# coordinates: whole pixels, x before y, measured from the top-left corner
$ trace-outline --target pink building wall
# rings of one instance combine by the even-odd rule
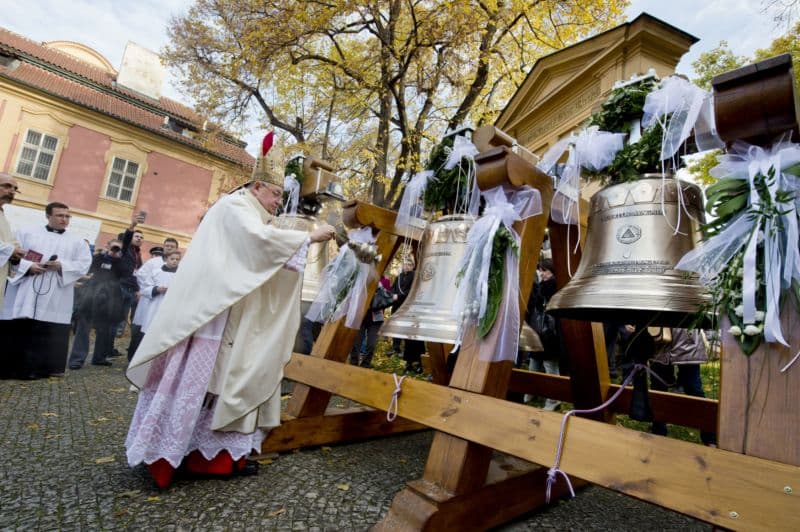
[[[138,194],[135,212],[142,210],[147,212],[146,223],[183,232],[193,233],[202,215],[206,211],[208,195],[212,180],[212,171],[187,163],[157,152],[151,152],[148,157],[147,172],[142,178]]]
[[[106,165],[104,158],[111,145],[111,140],[108,136],[77,125],[71,128],[69,134],[69,141],[62,151],[53,187],[49,197],[50,201],[60,201],[72,207],[96,212],[98,200],[98,196],[102,194],[101,188],[105,177]]]

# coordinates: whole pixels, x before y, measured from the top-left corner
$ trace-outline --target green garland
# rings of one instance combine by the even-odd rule
[[[305,178],[303,170],[302,159],[301,157],[295,157],[288,162],[285,167],[285,175],[293,174],[301,186]]]
[[[506,255],[506,251],[510,246],[515,254],[519,255],[519,247],[508,229],[501,224],[494,236],[490,266],[488,277],[488,289],[486,310],[477,327],[477,333],[480,338],[486,337],[492,328],[496,320],[502,298]]]
[[[590,125],[598,126],[600,130],[619,133],[630,133],[630,124],[633,120],[641,118],[646,98],[649,93],[658,88],[658,84],[653,77],[612,90],[610,97],[601,105],[601,111],[592,115]]]
[[[633,144],[626,144],[607,168],[600,172],[587,172],[588,179],[598,181],[605,186],[638,180],[643,173],[658,172],[662,169],[660,158],[663,130],[660,124],[656,124],[642,132],[641,140]],[[658,84],[655,79],[649,78],[613,90],[609,98],[602,105],[600,111],[591,116],[590,126],[598,126],[600,130],[615,133],[630,133],[631,122],[636,119],[641,119],[646,98],[649,93],[658,88]]]
[[[456,212],[457,191],[461,191],[462,195],[467,194],[467,188],[468,162],[462,160],[450,170],[445,169],[445,164],[454,143],[454,136],[446,137],[432,150],[425,168],[434,173],[434,179],[429,180],[424,196],[424,202],[427,209],[435,211],[443,211],[447,214]]]

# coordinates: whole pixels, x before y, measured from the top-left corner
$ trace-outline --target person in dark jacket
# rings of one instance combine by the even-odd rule
[[[538,334],[544,348],[542,352],[532,353],[529,362],[529,370],[543,372],[554,375],[560,375],[559,360],[562,350],[558,321],[545,310],[548,302],[557,290],[552,259],[541,259],[537,268],[537,276],[529,299],[526,318],[529,324]],[[556,410],[561,403],[553,399],[547,398],[544,406],[544,410]],[[528,401],[532,397],[526,395],[524,400]]]
[[[135,298],[139,288],[135,273],[143,264],[140,247],[143,241],[143,233],[136,229],[137,224],[144,222],[144,215],[140,212],[132,219],[131,224],[121,236],[122,246],[121,264],[122,274],[120,282],[123,304],[123,311],[121,319],[116,327],[116,336],[121,336],[124,331],[129,314],[134,310]]]
[[[120,284],[124,271],[122,260],[122,245],[117,239],[109,242],[108,250],[95,254],[89,272],[92,276],[79,290],[76,312],[77,318],[77,327],[68,363],[71,370],[81,369],[88,354],[89,340],[89,333],[92,328],[97,332],[91,362],[94,365],[110,366],[108,359],[114,348],[115,329],[123,314],[123,300]]]
[[[414,263],[412,257],[408,257],[403,261],[402,270],[397,277],[392,285],[391,291],[395,297],[391,307],[392,315],[402,306],[406,299],[413,283],[414,275]],[[391,354],[399,354],[403,351],[400,338],[393,338]]]
[[[391,286],[389,280],[383,277],[377,288],[368,311],[362,322],[357,339],[352,348],[349,357],[350,364],[357,365],[367,368],[371,367],[371,363],[377,341],[378,331],[383,323],[384,319],[384,310],[390,306],[394,299],[393,295],[389,289]],[[362,356],[359,356],[361,353],[362,344],[364,344],[364,351]]]

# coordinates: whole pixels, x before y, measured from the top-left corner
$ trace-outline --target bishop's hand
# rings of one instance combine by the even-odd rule
[[[328,224],[322,224],[322,225],[313,230],[310,234],[310,238],[311,242],[322,242],[330,240],[335,235],[336,231],[334,227]]]

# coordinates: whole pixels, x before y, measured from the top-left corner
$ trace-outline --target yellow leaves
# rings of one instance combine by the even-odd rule
[[[347,483],[336,484],[337,489],[341,490],[342,491],[349,491],[350,489],[350,485]]]
[[[112,463],[116,462],[115,457],[116,456],[110,455],[112,456],[108,456],[95,459],[94,463],[100,465]]]
[[[272,464],[274,461],[271,459],[259,459],[261,460],[257,460],[257,463],[264,466]]]
[[[327,446],[322,446],[320,450],[324,453],[331,452],[332,448]]]
[[[269,512],[268,515],[270,517],[275,517],[282,514],[286,512],[286,508],[284,507],[272,512]]]
[[[147,502],[156,502],[160,500],[160,496],[150,496],[146,498]]]
[[[46,412],[41,414],[43,418],[44,417],[58,417],[58,414],[51,412]]]
[[[114,393],[125,393],[129,390],[125,388],[113,388],[108,390],[108,391]]]
[[[31,430],[37,430],[40,428],[39,424],[35,423],[30,423],[32,424],[29,424],[25,427]]]

